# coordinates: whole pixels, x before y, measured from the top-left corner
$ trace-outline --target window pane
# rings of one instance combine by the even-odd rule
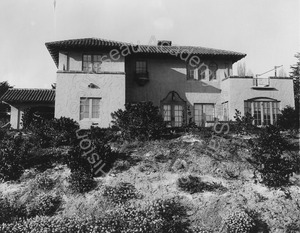
[[[100,112],[100,99],[92,99],[92,118],[99,118]]]
[[[87,118],[89,118],[89,99],[87,98],[81,98],[80,101],[80,120]]]
[[[200,126],[204,126],[206,121],[213,121],[214,119],[214,105],[212,104],[195,104],[194,107],[194,113],[195,121],[196,125]]]
[[[147,72],[147,68],[146,61],[136,61],[136,73],[143,73],[143,74]]]
[[[163,105],[163,113],[164,121],[171,121],[171,105]]]
[[[174,105],[174,111],[175,123],[175,127],[179,127],[182,126],[183,118],[183,107],[180,105]]]
[[[209,73],[210,75],[209,80],[216,79],[217,77],[217,71],[218,67],[216,63],[211,63],[209,66]]]
[[[205,79],[206,75],[206,66],[202,66],[198,71],[198,79]]]

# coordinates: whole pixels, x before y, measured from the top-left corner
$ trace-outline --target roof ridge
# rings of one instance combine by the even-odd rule
[[[55,89],[45,88],[10,88],[7,90],[51,90],[55,91]]]

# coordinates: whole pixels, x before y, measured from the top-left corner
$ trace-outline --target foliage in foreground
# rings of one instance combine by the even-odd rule
[[[295,163],[291,156],[284,155],[283,152],[288,148],[288,144],[285,139],[281,135],[279,129],[276,127],[271,125],[262,130],[257,140],[254,141],[252,145],[252,155],[254,159],[253,163],[256,167],[257,170],[261,173],[262,183],[270,187],[280,187],[288,184],[289,180],[296,168]]]
[[[299,131],[299,111],[289,106],[286,106],[281,112],[278,117],[278,121],[277,124],[281,129],[286,130],[290,130]]]
[[[0,232],[20,233],[23,232],[47,232],[51,233],[64,232],[68,233],[79,232],[85,233],[86,232],[97,232],[101,233],[105,232],[116,233],[130,233],[134,232],[141,233],[161,233],[165,232],[174,233],[181,233],[188,232],[189,226],[185,207],[176,199],[172,198],[173,199],[159,199],[146,206],[132,205],[121,205],[112,211],[107,213],[105,217],[93,218],[89,217],[89,218],[70,217],[54,216],[50,217],[46,216],[39,216],[29,219],[20,220],[13,223],[3,223],[0,227]]]
[[[154,106],[152,102],[140,102],[136,104],[129,103],[125,105],[125,110],[120,109],[112,114],[113,121],[112,122],[121,132],[123,139],[130,140],[138,139],[139,140],[143,140],[156,139],[160,137],[165,126],[164,121],[162,117],[159,113],[159,107]]]
[[[242,233],[248,233],[253,232],[253,230],[255,226],[255,222],[253,218],[245,211],[241,210],[237,210],[227,216],[223,221],[226,229],[228,233],[237,233],[235,232]]]
[[[186,177],[182,177],[177,180],[177,185],[180,190],[191,193],[191,194],[200,192],[209,191],[221,190],[225,191],[226,189],[226,188],[219,184],[215,183],[208,183],[201,181],[201,178],[196,176],[194,176],[190,175]]]

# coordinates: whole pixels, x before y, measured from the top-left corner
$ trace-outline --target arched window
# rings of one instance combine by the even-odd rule
[[[181,127],[186,120],[186,101],[181,98],[177,92],[171,90],[163,100],[161,100],[161,111],[165,122],[167,122],[167,126],[172,127]]]
[[[249,113],[254,119],[254,124],[257,125],[266,125],[275,124],[277,121],[278,116],[279,112],[279,106],[280,102],[278,100],[269,98],[252,98],[254,99],[245,100],[244,103],[244,114]]]
[[[218,67],[216,63],[212,62],[209,64],[209,80],[213,80],[217,79],[217,73]]]
[[[198,79],[201,80],[205,79],[206,77],[207,66],[206,65],[202,65],[198,70]]]

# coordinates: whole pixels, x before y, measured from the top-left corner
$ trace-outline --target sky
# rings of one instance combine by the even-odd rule
[[[278,65],[283,65],[284,71],[288,74],[290,70],[290,66],[296,63],[295,53],[300,52],[300,0],[161,0],[0,0],[0,82],[8,81],[10,85],[19,88],[51,88],[51,84],[55,82],[57,69],[45,46],[46,42],[61,40],[93,37],[133,43],[148,44],[153,35],[157,40],[171,40],[174,45],[190,45],[229,50],[246,53],[247,57],[239,61],[246,64],[246,68],[254,74],[260,74],[273,68]],[[236,74],[236,62],[232,70]],[[274,76],[274,71],[268,74]]]

